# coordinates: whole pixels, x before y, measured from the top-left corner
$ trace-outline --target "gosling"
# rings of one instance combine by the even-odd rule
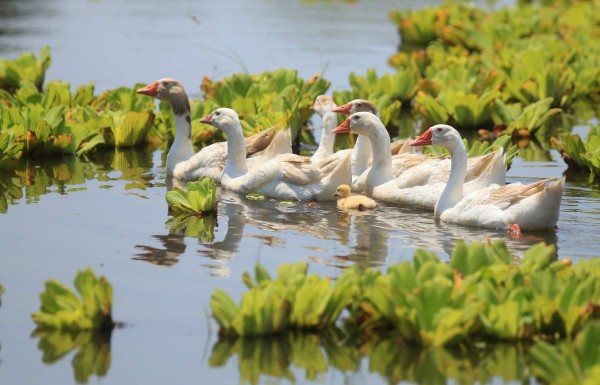
[[[337,198],[337,208],[344,210],[354,210],[363,211],[376,208],[376,202],[372,199],[363,195],[351,195],[351,189],[349,185],[343,184],[338,186],[336,192],[332,195]]]

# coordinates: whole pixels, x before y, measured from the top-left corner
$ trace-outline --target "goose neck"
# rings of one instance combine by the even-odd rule
[[[391,147],[389,134],[381,122],[377,121],[376,130],[372,130],[368,138],[371,143],[371,150],[373,159],[370,171],[367,178],[371,181],[370,184],[380,184],[395,179],[392,170]]]
[[[335,139],[335,135],[331,132],[337,125],[337,114],[333,112],[328,112],[323,115],[322,130],[319,146],[317,150],[313,155],[313,159],[323,159],[332,154],[333,154],[333,151]]]
[[[241,125],[238,120],[237,122],[231,122],[225,123],[229,126],[224,128],[227,139],[227,148],[228,152],[227,161],[223,173],[227,174],[231,177],[235,177],[240,176],[246,173],[248,169],[246,159],[246,150],[245,141]]]
[[[435,215],[438,219],[444,211],[455,206],[463,197],[463,187],[464,181],[467,171],[467,153],[462,140],[456,140],[458,142],[448,147],[451,154],[451,170],[448,182],[441,195],[435,207]]]

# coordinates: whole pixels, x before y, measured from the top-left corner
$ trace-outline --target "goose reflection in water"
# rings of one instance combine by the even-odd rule
[[[332,267],[342,269],[354,263],[364,267],[378,267],[401,261],[412,261],[416,249],[425,249],[436,253],[443,259],[447,260],[460,240],[468,242],[503,239],[512,253],[519,259],[527,248],[541,241],[556,245],[557,236],[555,231],[526,233],[520,240],[511,239],[506,232],[465,227],[437,222],[428,211],[382,203],[371,212],[349,212],[337,210],[335,202],[314,203],[300,202],[282,202],[270,200],[250,200],[244,194],[218,189],[219,205],[217,216],[220,226],[212,234],[217,222],[204,225],[205,237],[197,234],[197,224],[178,222],[176,226],[168,224],[169,233],[152,236],[161,243],[161,247],[137,245],[143,252],[133,258],[164,266],[172,266],[187,249],[186,238],[198,240],[197,253],[210,259],[203,263],[211,275],[217,277],[229,277],[231,260],[237,256],[259,258],[268,251],[261,249],[248,249],[248,238],[258,239],[268,249],[285,249],[292,240],[302,239],[302,246],[294,248],[293,254],[281,262],[291,262],[302,259]],[[167,181],[168,186],[174,186],[176,181]]]

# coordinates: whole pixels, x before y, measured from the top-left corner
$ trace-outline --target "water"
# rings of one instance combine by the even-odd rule
[[[310,262],[310,271],[337,278],[345,266],[355,263],[382,268],[391,263],[410,260],[416,248],[428,248],[446,259],[458,240],[504,239],[516,255],[541,240],[557,245],[559,258],[583,259],[597,256],[600,249],[600,191],[581,182],[567,183],[557,231],[529,234],[519,241],[508,238],[506,233],[437,224],[427,212],[382,205],[372,213],[351,216],[337,211],[333,203],[288,205],[270,201],[251,201],[235,193],[222,192],[213,242],[190,235],[193,229],[168,226],[164,148],[141,151],[119,151],[97,154],[91,162],[68,157],[26,162],[16,172],[0,175],[0,202],[6,202],[5,213],[0,215],[0,281],[6,290],[0,309],[0,383],[74,383],[73,351],[53,363],[43,363],[38,337],[32,337],[31,313],[37,310],[44,281],[52,277],[70,285],[76,272],[88,266],[109,279],[115,291],[114,318],[126,324],[111,335],[109,372],[88,381],[109,384],[138,383],[236,383],[247,377],[252,366],[276,361],[279,368],[253,368],[271,374],[260,377],[260,383],[282,382],[290,370],[298,383],[394,383],[401,381],[428,383],[461,382],[459,372],[468,358],[456,354],[451,361],[446,351],[418,351],[394,348],[392,356],[398,362],[420,362],[402,375],[396,365],[382,371],[382,358],[371,352],[382,348],[380,344],[364,351],[349,351],[352,364],[340,370],[328,355],[329,369],[316,375],[283,353],[291,350],[287,344],[245,348],[260,356],[260,352],[275,352],[279,360],[254,358],[250,361],[234,347],[222,362],[215,358],[224,345],[217,345],[216,325],[208,318],[210,293],[220,287],[237,299],[243,291],[240,276],[261,261],[272,273],[278,264],[303,260]],[[329,2],[276,1],[146,2],[118,1],[0,1],[0,49],[3,57],[14,57],[24,51],[35,51],[49,43],[54,58],[46,80],[63,79],[75,85],[95,81],[98,91],[173,75],[193,91],[203,76],[220,77],[246,69],[253,73],[281,67],[296,68],[305,79],[325,69],[325,77],[332,81],[332,90],[345,88],[349,72],[364,73],[369,67],[387,71],[386,58],[396,50],[398,37],[386,14],[390,8],[410,6],[408,2],[389,1]],[[562,174],[566,167],[552,150],[534,162],[516,158],[507,181],[531,181]],[[500,368],[480,378],[483,383],[519,382],[529,374],[503,376],[505,366],[498,357],[520,357],[521,352],[500,350],[489,354]],[[328,349],[322,341],[320,347],[313,342],[286,342],[323,351]],[[106,357],[106,341],[102,347],[95,357]],[[435,373],[435,382],[422,373]]]

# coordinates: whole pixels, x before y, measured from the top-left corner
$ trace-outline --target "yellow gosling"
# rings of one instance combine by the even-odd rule
[[[349,185],[343,184],[339,185],[334,196],[338,198],[337,201],[337,208],[344,210],[356,210],[363,211],[376,208],[376,202],[372,199],[366,196],[362,195],[351,195],[351,189]]]

